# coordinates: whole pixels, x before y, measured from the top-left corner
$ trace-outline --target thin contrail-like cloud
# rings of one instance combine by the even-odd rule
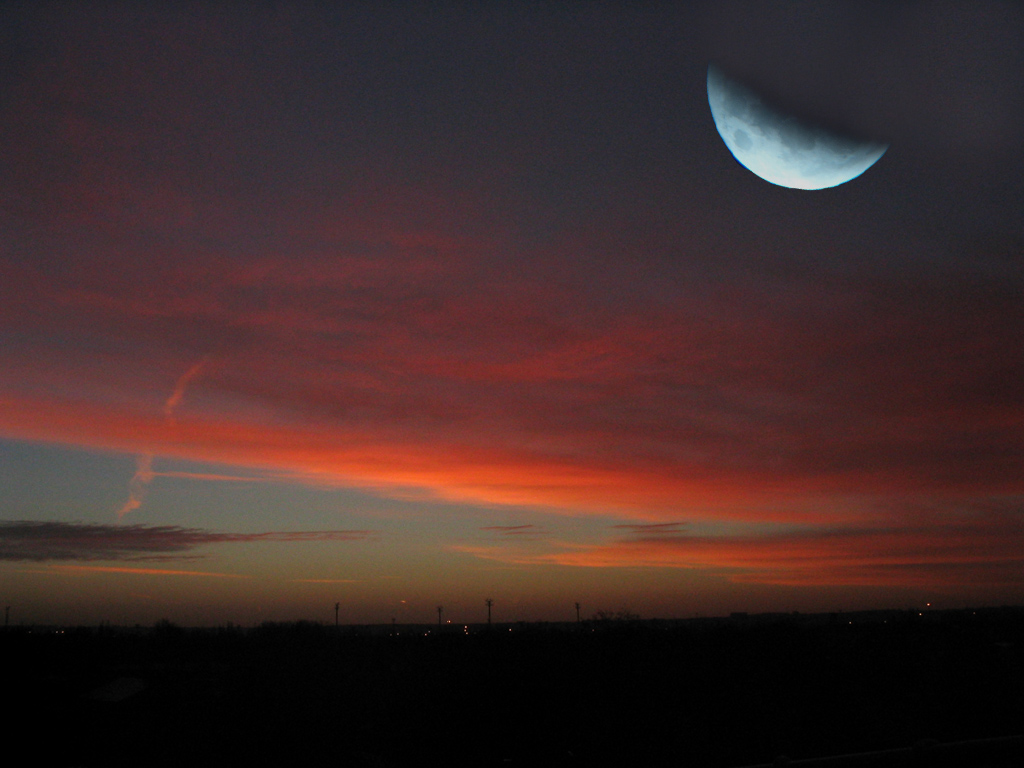
[[[153,477],[161,477],[219,482],[240,483],[287,482],[302,479],[301,475],[283,473],[260,475],[233,475],[178,471],[152,471]]]
[[[186,388],[190,382],[200,374],[208,362],[208,358],[204,357],[188,369],[177,381],[174,390],[165,403],[163,409],[164,414],[169,420],[172,416],[174,411],[180,403],[184,396]]]
[[[51,570],[70,572],[99,572],[144,575],[205,577],[240,579],[249,577],[241,574],[237,574],[170,569],[138,568],[106,566],[56,565],[52,565]]]
[[[141,454],[136,459],[136,472],[128,483],[129,498],[117,512],[119,519],[140,506],[145,495],[147,487],[154,475],[152,468],[153,454]]]
[[[129,498],[117,512],[118,518],[122,518],[127,514],[140,506],[145,496],[149,484],[156,475],[152,468],[153,454],[147,453],[138,456],[136,462],[136,471],[129,482]],[[171,394],[167,399],[163,407],[164,416],[169,420],[173,419],[174,412],[182,401],[186,389],[190,382],[200,374],[208,362],[208,358],[204,357],[188,369],[177,381]]]

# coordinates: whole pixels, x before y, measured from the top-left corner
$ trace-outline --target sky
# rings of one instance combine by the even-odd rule
[[[396,622],[485,621],[489,597],[495,621],[572,620],[606,610],[665,618],[749,613],[1024,603],[1024,9],[1013,3],[275,3],[0,3],[0,601],[14,623],[245,625],[298,620]],[[715,130],[705,88],[711,63],[803,119],[890,146],[864,175],[832,189],[805,191],[773,186],[738,165]]]

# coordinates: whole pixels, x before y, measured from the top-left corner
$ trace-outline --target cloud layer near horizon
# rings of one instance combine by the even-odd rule
[[[206,545],[261,542],[359,541],[374,537],[376,533],[367,530],[329,531],[278,531],[251,533],[230,533],[175,526],[129,525],[107,525],[70,522],[24,521],[0,521],[0,561],[122,561],[143,562],[196,559],[193,550]]]
[[[909,512],[897,519],[887,515],[872,526],[807,526],[756,534],[695,535],[679,531],[676,525],[621,525],[614,528],[633,534],[590,545],[554,539],[541,548],[504,543],[457,547],[458,551],[484,559],[516,565],[551,565],[592,568],[675,568],[717,573],[734,582],[792,586],[880,586],[948,590],[954,588],[1020,588],[1024,581],[1024,528],[1019,505],[995,506],[959,514],[939,513],[934,510]]]

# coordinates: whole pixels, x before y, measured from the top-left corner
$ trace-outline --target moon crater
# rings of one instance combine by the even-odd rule
[[[760,177],[776,185],[807,190],[822,189],[837,186],[857,177],[873,165],[887,151],[888,145],[852,138],[801,120],[770,105],[753,91],[712,65],[708,67],[707,88],[709,104],[717,130],[728,148],[739,163]]]

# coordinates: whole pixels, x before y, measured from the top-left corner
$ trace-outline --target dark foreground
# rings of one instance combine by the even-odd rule
[[[12,629],[0,635],[4,704],[5,753],[29,755],[19,764],[49,766],[547,766],[707,766],[715,768],[770,762],[782,754],[793,760],[907,747],[926,739],[953,742],[1018,734],[1024,731],[1024,610],[992,609],[917,616],[803,618],[668,624],[603,623],[559,630],[541,626],[438,636],[371,636],[315,625],[273,625],[251,630],[183,630],[167,625],[143,632],[68,630],[62,634]],[[1014,754],[957,761],[963,765],[1014,765]]]

